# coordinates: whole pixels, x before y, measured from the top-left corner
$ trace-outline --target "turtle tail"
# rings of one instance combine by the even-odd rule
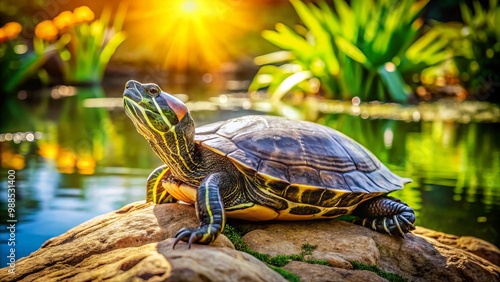
[[[386,233],[390,235],[399,235],[404,236],[405,233],[415,229],[414,223],[416,219],[414,210],[405,203],[396,198],[390,197],[379,197],[361,204],[354,210],[353,215],[359,217],[353,221],[353,223],[370,228],[381,233]]]

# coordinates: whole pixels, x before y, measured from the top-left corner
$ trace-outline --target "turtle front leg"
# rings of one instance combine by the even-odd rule
[[[353,221],[354,223],[371,228],[381,233],[387,233],[390,235],[399,235],[404,236],[405,233],[415,229],[414,223],[416,219],[414,211],[408,205],[396,198],[388,197],[379,197],[361,204],[352,214],[360,218]]]
[[[178,201],[171,196],[163,186],[163,182],[167,180],[170,175],[170,170],[166,164],[157,168],[151,173],[147,179],[146,190],[146,202],[153,202],[157,204],[168,203],[172,203]]]
[[[197,216],[200,222],[199,226],[195,228],[183,228],[176,233],[174,237],[176,238],[173,247],[173,249],[180,240],[188,242],[188,249],[194,243],[209,244],[215,240],[223,230],[225,223],[224,207],[221,197],[221,190],[225,189],[230,186],[229,176],[225,173],[213,173],[206,177],[197,190],[195,206]]]

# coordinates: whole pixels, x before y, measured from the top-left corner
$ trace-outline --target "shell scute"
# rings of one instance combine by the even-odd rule
[[[221,138],[216,134],[210,134],[205,136],[207,137],[202,141],[200,143],[205,147],[218,150],[220,155],[225,155],[231,152],[234,152],[238,150],[238,147],[229,139],[225,138]]]
[[[195,130],[196,134],[200,135],[204,135],[215,134],[219,129],[219,128],[225,124],[225,121],[219,121],[221,122],[217,122],[198,127]]]
[[[308,184],[308,185],[321,187],[323,184],[319,174],[317,170],[309,166],[293,166],[293,165],[288,168],[289,176],[289,183],[299,183]]]
[[[337,136],[331,136],[340,144],[339,149],[343,150],[350,158],[351,162],[355,165],[356,169],[361,171],[368,172],[374,171],[380,168],[380,163],[376,157],[370,152],[360,145],[360,144],[349,138],[340,138],[343,137],[348,137],[337,133]]]
[[[261,159],[250,153],[240,149],[238,149],[233,152],[232,152],[226,155],[241,165],[243,165],[250,168],[256,172],[256,168],[258,168],[261,161]]]
[[[352,192],[360,192],[365,193],[374,192],[372,187],[372,191],[368,190],[369,188],[373,186],[373,184],[365,174],[359,171],[352,171],[345,174],[344,173],[344,178],[348,186]],[[380,190],[380,187],[376,186],[377,190]],[[385,193],[388,190],[384,190]]]
[[[289,179],[288,172],[288,166],[279,162],[272,161],[266,160],[262,160],[259,165],[258,170],[261,174],[275,178],[282,179]],[[276,176],[280,176],[281,177],[276,177]]]
[[[333,189],[348,191],[349,187],[344,178],[342,174],[337,172],[325,170],[321,170],[323,171],[320,171],[320,176],[323,182],[323,186],[326,187],[330,187]]]
[[[252,128],[252,131],[257,131],[266,129],[268,126],[267,120],[263,117],[256,116],[256,118],[250,118],[252,119],[244,118],[238,118],[226,121],[217,131],[219,135],[230,139],[242,133],[241,129],[247,128],[248,129]]]

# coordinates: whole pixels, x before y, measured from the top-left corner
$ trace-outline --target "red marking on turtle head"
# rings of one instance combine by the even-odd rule
[[[189,112],[189,110],[185,104],[177,98],[169,94],[165,93],[161,96],[167,103],[172,110],[173,110],[177,117],[179,121]]]

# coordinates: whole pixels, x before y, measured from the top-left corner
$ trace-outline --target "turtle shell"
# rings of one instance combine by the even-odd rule
[[[196,129],[195,142],[229,159],[244,173],[249,176],[264,179],[266,183],[277,182],[288,184],[280,187],[293,186],[298,187],[307,186],[313,188],[338,190],[342,192],[383,194],[400,189],[410,180],[396,175],[387,168],[369,151],[357,142],[336,130],[311,122],[289,120],[284,118],[268,116],[245,116],[200,127]]]

